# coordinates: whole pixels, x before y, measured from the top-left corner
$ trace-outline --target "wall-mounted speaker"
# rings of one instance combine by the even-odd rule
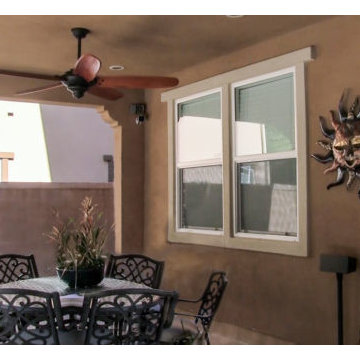
[[[351,257],[347,256],[333,255],[322,254],[320,257],[320,271],[327,272],[346,274],[356,271],[356,258]]]
[[[347,256],[320,254],[320,271],[327,272],[335,273],[337,282],[337,307],[338,329],[338,344],[341,345],[344,343],[343,338],[343,284],[342,286],[343,279],[343,275],[356,271],[356,258]]]

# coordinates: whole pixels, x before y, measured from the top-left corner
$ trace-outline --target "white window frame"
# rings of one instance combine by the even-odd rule
[[[197,234],[214,235],[221,235],[224,233],[223,229],[219,230],[204,229],[184,228],[180,228],[180,219],[181,215],[180,204],[181,206],[180,184],[178,170],[181,169],[187,169],[197,167],[213,166],[220,165],[223,167],[223,157],[222,152],[220,157],[215,158],[206,160],[193,161],[189,161],[183,162],[178,161],[178,129],[178,104],[205,96],[217,93],[221,94],[220,95],[220,99],[222,99],[222,88],[216,88],[211,90],[203,92],[183,98],[175,100],[175,117],[176,121],[175,132],[175,166],[176,170],[175,179],[175,193],[176,193],[175,197],[176,215],[175,222],[176,232],[191,233]],[[224,226],[224,193],[222,190],[222,200],[223,228]],[[222,172],[222,179],[224,178],[224,174]],[[221,118],[221,123],[223,120]]]
[[[305,76],[305,63],[314,59],[312,48],[308,47],[293,52],[263,61],[191,84],[162,93],[161,100],[167,102],[168,114],[168,169],[169,191],[168,238],[169,242],[184,243],[276,253],[298,256],[308,256],[307,217],[307,156],[306,127]],[[266,78],[273,77],[286,71],[294,73],[295,121],[295,154],[297,158],[297,203],[298,229],[296,237],[283,236],[279,235],[239,233],[235,233],[235,179],[233,145],[234,133],[233,94],[234,88],[242,84],[255,82]],[[197,97],[202,93],[214,91],[221,89],[222,101],[221,114],[223,129],[223,233],[189,231],[190,229],[178,229],[176,222],[178,212],[177,204],[176,129],[177,115],[176,110],[179,100],[191,97]],[[279,159],[275,153],[247,156],[247,160],[256,159]],[[295,155],[292,151],[282,156]]]
[[[238,232],[236,231],[237,225],[237,209],[236,205],[237,191],[238,191],[236,183],[236,164],[243,164],[248,162],[267,161],[293,158],[297,160],[297,144],[299,140],[297,136],[297,129],[298,125],[297,114],[295,110],[294,118],[295,140],[295,145],[294,150],[285,152],[275,153],[264,153],[260,154],[236,156],[235,151],[235,146],[232,146],[232,156],[233,174],[232,185],[233,207],[232,211],[233,217],[233,231],[234,237],[243,238],[259,238],[259,233],[250,233]],[[296,71],[295,66],[282,70],[266,74],[242,81],[233,83],[231,85],[231,97],[232,119],[232,144],[235,144],[235,128],[236,124],[235,117],[235,89],[244,86],[254,84],[258,82],[274,78],[283,75],[290,74],[293,76],[294,96],[294,109],[296,109],[296,85],[295,77]],[[275,235],[263,233],[265,234],[261,234],[261,238],[269,240],[281,241],[298,241],[298,234],[295,236]],[[299,190],[297,186],[297,209],[299,202]],[[299,229],[299,218],[297,215],[297,229]],[[298,179],[298,168],[296,168],[297,174],[297,181]]]

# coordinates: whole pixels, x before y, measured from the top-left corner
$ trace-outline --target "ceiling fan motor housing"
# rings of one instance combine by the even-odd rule
[[[69,74],[66,74],[66,75],[65,79],[61,82],[64,84],[68,91],[70,91],[74,97],[78,99],[82,97],[89,87],[95,84],[96,83],[96,79],[95,78],[93,82],[88,82],[83,78],[81,76]]]

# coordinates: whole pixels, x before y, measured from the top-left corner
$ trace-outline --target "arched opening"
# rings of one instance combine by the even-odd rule
[[[103,106],[87,105],[79,105],[72,103],[34,102],[19,102],[7,99],[8,111],[4,112],[0,101],[0,119],[5,117],[7,123],[13,125],[12,130],[20,134],[15,140],[15,146],[3,151],[2,147],[8,148],[0,136],[1,152],[8,157],[2,161],[3,167],[1,173],[7,177],[1,184],[1,207],[5,216],[0,221],[3,225],[1,231],[3,240],[1,248],[3,252],[27,252],[32,252],[45,259],[40,267],[43,273],[52,274],[54,260],[50,254],[51,247],[42,235],[48,230],[43,224],[45,218],[49,224],[51,208],[58,205],[61,209],[72,208],[76,212],[79,206],[79,199],[91,193],[104,207],[104,214],[107,215],[109,225],[114,224],[114,233],[111,237],[107,252],[121,252],[122,219],[121,214],[121,156],[122,128]],[[21,155],[19,144],[41,132],[43,139],[39,135],[25,147],[28,157]],[[22,178],[19,169],[13,166],[17,159],[24,171]],[[111,136],[111,142],[108,135],[104,136],[104,127],[109,129]],[[30,161],[36,152],[39,156],[39,161]],[[31,119],[31,106],[38,107],[36,115],[36,108]],[[37,176],[26,176],[27,172],[37,172]],[[89,153],[88,162],[81,157]],[[112,147],[111,151],[105,142],[110,142]],[[77,117],[77,125],[70,122]],[[91,156],[96,156],[96,162],[92,161]],[[26,239],[19,233],[27,233]],[[12,105],[23,105],[22,110],[18,107]],[[8,135],[7,144],[12,142]],[[66,140],[65,146],[60,142]],[[72,133],[77,136],[68,136]],[[63,157],[61,162],[56,161]],[[110,165],[109,156],[112,160]],[[102,128],[102,138],[100,134]],[[36,167],[37,162],[40,167]]]
[[[0,101],[0,150],[4,159],[2,169],[6,171],[6,178],[1,170],[2,181],[17,182],[82,183],[98,183],[113,182],[114,171],[113,166],[114,138],[111,124],[104,121],[95,107],[80,107],[71,105],[52,105],[46,104]]]

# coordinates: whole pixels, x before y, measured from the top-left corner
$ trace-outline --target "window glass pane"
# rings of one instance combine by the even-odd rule
[[[268,153],[290,151],[295,149],[294,97],[293,80],[292,73],[244,86],[235,88],[235,156]]]
[[[221,94],[219,92],[204,96],[184,102],[178,104],[177,140],[177,159],[178,163],[189,161],[198,161],[218,159],[222,158],[222,134],[221,111]]]
[[[222,165],[217,166],[208,166],[183,169],[179,170],[180,184],[180,227],[185,228],[219,230],[223,228],[222,199]]]
[[[238,188],[237,195],[237,232],[250,232],[287,235],[296,236],[297,232],[297,197],[296,174],[296,159],[287,159],[283,160],[277,160],[236,164],[236,172]]]

